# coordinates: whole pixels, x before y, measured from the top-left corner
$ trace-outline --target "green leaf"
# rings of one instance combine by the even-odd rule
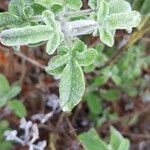
[[[89,0],[88,3],[89,6],[94,10],[96,10],[97,6],[97,0]]]
[[[120,91],[117,89],[110,89],[106,91],[101,91],[101,94],[102,98],[103,98],[109,101],[115,101],[119,99],[120,97]]]
[[[36,3],[37,3],[44,7],[48,9],[50,9],[54,6],[56,6],[56,5],[61,7],[62,6],[65,4],[64,0],[34,0],[35,2]]]
[[[102,109],[101,100],[99,96],[98,97],[97,93],[92,92],[94,93],[89,93],[86,97],[85,96],[86,100],[88,107],[93,114],[98,115],[101,113]]]
[[[109,12],[110,16],[112,14],[124,12],[130,12],[131,11],[131,7],[130,3],[124,0],[111,0],[109,3],[109,10],[110,14]]]
[[[0,35],[1,39],[1,43],[5,45],[9,46],[24,45],[37,43],[43,41],[49,40],[50,39],[52,34],[53,34],[52,28],[48,27],[50,26],[42,25],[39,25],[35,26],[29,26],[22,28],[18,28],[6,30],[2,31]]]
[[[111,132],[110,143],[114,150],[116,150],[120,147],[119,146],[123,139],[123,136],[119,133],[121,132],[119,132],[113,127],[110,128]]]
[[[79,135],[79,140],[80,138],[81,143],[85,149],[86,150],[108,150],[107,146],[99,137],[95,129],[93,128],[91,129],[87,132],[83,133]]]
[[[47,42],[46,48],[46,52],[50,55],[53,54],[58,47],[60,43],[60,34],[61,33],[58,32],[54,33],[54,34],[51,39]]]
[[[104,28],[99,28],[100,36],[100,40],[105,44],[110,47],[112,47],[114,43],[114,40],[113,35],[108,29]]]
[[[62,56],[54,56],[50,61],[48,64],[47,68],[46,66],[46,71],[48,74],[52,74],[56,72],[54,71],[58,72],[58,70],[63,70],[61,68],[63,67],[64,69],[64,66],[66,63],[68,59],[68,54],[66,54]]]
[[[112,14],[107,17],[106,18],[104,22],[104,23],[108,29],[112,30],[115,29],[127,29],[131,27],[137,27],[139,24],[141,20],[141,16],[140,16],[139,12],[135,11],[131,11],[131,12],[120,13],[116,14]]]
[[[144,15],[147,15],[145,14],[149,15],[150,13],[150,1],[149,0],[145,0],[143,5],[141,9],[141,13]]]
[[[77,60],[81,66],[87,66],[93,63],[97,55],[97,51],[95,49],[91,48],[87,50],[86,50],[81,53],[78,53],[77,56]]]
[[[6,92],[10,89],[10,87],[9,83],[7,79],[4,75],[0,74],[0,95],[4,94]]]
[[[73,50],[75,51],[82,52],[87,49],[87,48],[85,44],[85,43],[78,39],[77,39],[73,45]]]
[[[24,105],[21,101],[17,100],[14,99],[14,100],[8,102],[8,107],[15,112],[16,115],[21,118],[26,117],[27,113],[27,111]]]
[[[130,143],[128,139],[123,139],[118,149],[116,150],[129,150],[130,146]]]
[[[107,82],[108,78],[108,76],[100,75],[102,76],[97,76],[94,80],[92,84],[92,86],[97,87],[103,85]]]
[[[24,10],[25,10],[25,4],[24,0],[11,0],[9,4],[9,9],[8,7],[9,12],[13,14],[22,18],[23,19],[27,18],[26,17]]]
[[[65,0],[66,4],[66,6],[70,8],[71,9],[75,10],[79,10],[82,6],[82,1],[80,0]]]
[[[73,60],[72,61],[68,63],[62,73],[61,78],[59,91],[60,93],[60,105],[63,111],[71,111],[74,107],[75,106],[81,101],[82,97],[84,94],[85,87],[85,83],[82,70],[80,66],[77,61]]]
[[[140,11],[140,10],[142,7],[145,1],[146,0],[134,0],[132,4],[132,8],[135,10]]]
[[[0,13],[0,30],[8,28],[17,27],[23,26],[25,23],[18,17],[10,13],[6,12],[2,13]]]
[[[101,2],[100,0],[100,4],[99,8],[97,16],[98,15],[97,21],[101,24],[103,20],[109,13],[109,6],[107,2],[103,0]]]

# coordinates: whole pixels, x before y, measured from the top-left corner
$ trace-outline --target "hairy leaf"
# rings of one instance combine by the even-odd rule
[[[88,48],[86,47],[85,43],[78,39],[78,41],[77,39],[73,45],[73,50],[76,51],[81,52],[85,50],[86,49]]]
[[[100,28],[99,30],[100,34],[100,38],[102,42],[110,47],[112,47],[114,43],[113,33],[112,35],[111,31],[107,30],[109,29],[104,28]]]
[[[46,52],[50,55],[53,54],[58,47],[60,43],[60,36],[59,32],[58,32],[54,33],[54,34],[51,39],[47,42],[46,48]]]
[[[14,111],[17,116],[21,118],[26,117],[27,113],[27,111],[24,105],[21,101],[17,100],[14,99],[14,100],[8,102],[8,108],[9,108],[13,111]]]
[[[109,12],[111,12],[109,14],[111,15],[112,14],[124,12],[130,12],[131,11],[131,7],[130,3],[124,0],[111,0],[109,3],[109,10],[110,8]]]
[[[62,73],[61,78],[59,91],[60,93],[60,105],[63,111],[71,111],[74,107],[75,106],[80,102],[84,93],[85,88],[85,84],[82,70],[80,66],[77,61],[73,60],[67,64],[65,68]]]
[[[97,55],[97,51],[95,49],[89,48],[91,49],[86,50],[81,53],[78,53],[77,56],[77,60],[81,66],[87,66],[93,63]]]
[[[55,70],[58,71],[56,70],[61,68],[60,67],[64,66],[66,63],[68,59],[68,54],[66,54],[62,56],[54,56],[50,61],[48,64],[48,66],[46,68],[46,72],[50,74],[51,74],[52,71],[52,74]]]
[[[27,24],[21,20],[21,19],[14,15],[10,13],[6,12],[2,13],[0,13],[0,30],[8,28],[15,27],[15,26],[18,27],[19,25],[19,27],[23,25],[23,24]]]
[[[71,9],[76,10],[81,8],[82,6],[82,1],[80,0],[65,0],[66,4],[66,6],[70,8]]]
[[[112,30],[115,29],[126,29],[131,27],[135,27],[138,26],[141,20],[140,14],[136,11],[130,11],[132,12],[121,13],[109,15],[110,16],[106,17],[104,25],[106,22],[106,27]]]
[[[102,23],[103,19],[109,14],[109,7],[108,3],[103,0],[101,1],[100,2],[100,6],[98,12],[98,18],[97,19],[99,23]]]
[[[1,43],[5,45],[9,46],[24,45],[37,43],[43,41],[49,40],[50,39],[52,34],[53,34],[53,32],[51,28],[45,25],[39,25],[35,26],[29,26],[22,28],[16,28],[2,31],[0,35],[1,39]]]

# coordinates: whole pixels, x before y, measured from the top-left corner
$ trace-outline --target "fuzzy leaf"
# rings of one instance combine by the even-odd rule
[[[21,19],[14,15],[7,12],[3,12],[5,13],[0,13],[0,30],[13,27],[17,26],[21,27],[19,26],[23,26],[21,25],[25,23],[21,20]]]
[[[45,25],[38,25],[36,26],[29,26],[22,28],[18,28],[6,30],[2,31],[0,35],[1,39],[1,43],[5,45],[9,46],[24,45],[37,43],[43,41],[49,40],[50,39],[52,34],[53,34],[53,32],[51,28]]]
[[[50,74],[52,74],[50,73],[54,74],[52,73],[61,69],[59,68],[63,66],[64,69],[64,66],[66,63],[68,59],[68,54],[66,54],[62,56],[54,56],[50,61],[48,64],[47,69],[46,67],[46,72]]]
[[[117,150],[118,149],[120,144],[123,139],[123,136],[113,127],[109,128],[111,129],[111,132],[110,143],[114,150]]]
[[[116,150],[129,150],[130,146],[130,143],[128,139],[123,139],[118,149]]]
[[[109,3],[109,7],[110,11],[109,9],[110,13],[109,12],[110,16],[112,14],[124,12],[130,12],[131,11],[131,7],[130,3],[124,0],[111,0]]]
[[[111,31],[107,30],[109,29],[104,28],[100,28],[99,30],[100,34],[100,39],[102,42],[110,47],[112,47],[114,43],[113,33],[112,35]]]
[[[95,9],[96,11],[97,5],[97,1],[95,0],[89,0],[88,3],[89,6],[94,10]]]
[[[48,8],[46,9],[52,9],[50,8],[54,5],[63,5],[64,4],[64,0],[34,0],[35,2],[36,3],[37,3],[43,6],[44,7]]]
[[[14,100],[8,102],[8,107],[13,111],[14,111],[17,116],[21,118],[26,117],[27,113],[27,111],[24,105],[21,101],[17,100],[14,99]]]
[[[88,48],[86,47],[85,43],[78,39],[79,40],[75,40],[77,41],[73,44],[73,50],[75,51],[82,52],[86,49]]]
[[[103,23],[102,22],[105,16],[106,17],[109,13],[109,7],[108,3],[103,0],[99,2],[101,3],[100,4],[98,12],[98,18],[97,19],[99,23]]]
[[[8,7],[9,12],[13,14],[22,18],[23,19],[25,19],[26,18],[24,10],[25,10],[25,4],[24,0],[11,0],[9,4],[9,9]]]
[[[66,6],[70,8],[70,9],[77,10],[81,8],[82,6],[82,1],[80,0],[65,0],[66,4]]]
[[[81,66],[87,66],[93,63],[97,55],[97,51],[95,49],[89,48],[91,49],[86,50],[81,53],[78,53],[77,56],[77,60]]]
[[[5,93],[6,92],[10,89],[9,83],[5,76],[1,74],[0,75],[0,95]]]
[[[130,11],[132,12],[121,13],[109,15],[105,20],[104,23],[108,29],[109,28],[110,30],[117,29],[126,29],[132,27],[137,27],[141,20],[141,18],[140,14],[136,11]]]
[[[62,73],[61,78],[59,91],[60,93],[60,105],[63,111],[71,111],[74,107],[75,106],[81,101],[83,94],[84,96],[85,84],[82,70],[81,68],[77,61],[73,60],[72,61],[68,63]]]
[[[46,52],[50,55],[53,54],[58,47],[60,43],[60,36],[59,32],[58,32],[54,33],[54,34],[51,39],[47,42],[46,48]]]
[[[108,150],[107,146],[99,137],[95,129],[93,129],[95,128],[91,129],[87,132],[83,133],[79,135],[79,140],[80,138],[81,143],[85,149],[86,150]]]

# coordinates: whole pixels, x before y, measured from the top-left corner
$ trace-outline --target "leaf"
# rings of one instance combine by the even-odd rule
[[[87,66],[93,63],[97,55],[97,51],[95,49],[91,48],[87,50],[86,50],[81,53],[78,53],[77,55],[77,59],[78,63],[82,66]]]
[[[110,143],[114,150],[116,150],[120,147],[119,146],[123,139],[123,136],[113,127],[110,128],[111,132]]]
[[[129,150],[130,146],[130,143],[128,139],[123,139],[118,149],[116,150]]]
[[[46,52],[50,55],[53,54],[58,47],[60,43],[60,36],[59,32],[58,32],[54,33],[54,34],[51,39],[47,42],[46,48]]]
[[[101,113],[102,109],[101,100],[99,96],[98,97],[97,93],[96,93],[92,92],[94,93],[90,93],[86,96],[86,100],[88,107],[93,114],[98,115]]]
[[[103,75],[99,76],[97,76],[94,80],[92,84],[92,86],[97,87],[103,85],[108,81],[108,77]]]
[[[6,92],[10,89],[10,87],[9,83],[7,79],[4,75],[0,74],[0,95],[4,94]]]
[[[62,56],[54,56],[50,61],[48,64],[48,66],[46,68],[46,72],[50,74],[52,73],[52,74],[56,71],[60,70],[60,67],[63,67],[64,69],[64,66],[66,63],[68,59],[68,54],[66,54]]]
[[[75,106],[81,101],[82,97],[84,94],[85,87],[85,83],[82,70],[80,66],[77,61],[73,60],[72,61],[68,63],[62,73],[61,78],[59,90],[60,94],[60,105],[63,111],[71,111],[74,107]]]
[[[78,39],[77,39],[73,45],[73,50],[75,51],[82,52],[87,49],[87,48],[85,44],[85,43]]]
[[[137,27],[139,24],[141,20],[141,16],[140,16],[139,12],[135,11],[130,11],[132,12],[120,13],[116,14],[112,14],[106,17],[105,22],[104,20],[104,24],[108,27],[107,28],[111,30],[116,29],[127,29],[131,27]]]
[[[11,0],[9,4],[9,9],[8,7],[9,12],[15,15],[21,17],[19,18],[25,19],[26,17],[24,10],[25,10],[25,4],[24,0]]]
[[[80,0],[65,0],[66,6],[70,8],[71,9],[75,10],[79,10],[82,6],[82,1]]]
[[[37,3],[43,6],[44,7],[48,8],[46,9],[52,9],[50,8],[54,5],[63,5],[64,4],[64,0],[34,0],[35,2],[36,3]]]
[[[110,16],[112,14],[124,12],[130,12],[131,11],[131,7],[130,3],[124,0],[111,0],[109,3],[109,10],[110,14],[109,12]]]
[[[135,10],[140,11],[140,10],[143,5],[145,1],[146,0],[134,0],[132,4],[132,8]]]
[[[17,116],[21,118],[26,117],[27,113],[27,111],[24,105],[21,101],[17,100],[13,99],[15,100],[9,101],[8,106],[10,109],[14,111]]]
[[[99,137],[95,129],[93,128],[91,129],[87,132],[83,133],[79,135],[79,140],[80,138],[81,143],[85,149],[86,150],[108,150],[107,146]]]
[[[22,28],[18,28],[6,30],[2,31],[0,35],[1,39],[1,43],[5,45],[9,46],[24,45],[37,43],[43,41],[49,40],[51,37],[51,36],[53,33],[52,29],[48,26],[44,25],[38,25],[36,26],[29,26]]]
[[[96,10],[97,6],[97,0],[89,0],[88,3],[89,6],[94,10]]]
[[[103,20],[109,13],[109,6],[107,2],[103,0],[99,2],[101,3],[100,4],[97,16],[98,16],[97,20],[99,23],[100,24],[101,24]]]
[[[117,101],[120,97],[120,91],[117,89],[110,89],[106,91],[102,91],[101,94],[101,96],[105,99],[109,101]]]
[[[0,30],[13,27],[18,26],[19,26],[19,27],[23,25],[24,23],[21,19],[14,15],[7,12],[3,12],[5,13],[0,13]]]
[[[144,15],[146,15],[150,14],[150,1],[149,0],[145,0],[140,12]]]
[[[100,39],[102,42],[110,47],[112,47],[114,43],[114,40],[113,35],[108,29],[104,28],[99,28],[100,35]]]

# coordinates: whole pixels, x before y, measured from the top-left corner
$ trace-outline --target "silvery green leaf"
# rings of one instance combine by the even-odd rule
[[[53,33],[52,29],[48,26],[44,25],[39,25],[35,26],[29,26],[21,28],[16,28],[2,31],[0,35],[1,39],[1,43],[5,45],[9,46],[24,45],[37,43],[43,41],[49,40],[51,37],[51,36]]]
[[[60,43],[60,36],[59,32],[55,32],[57,33],[54,33],[52,37],[47,43],[46,47],[46,51],[49,55],[53,54],[58,47]]]
[[[77,53],[77,59],[78,63],[82,66],[87,66],[93,63],[97,55],[97,51],[95,49],[91,48],[87,50],[86,50],[81,53]]]
[[[37,3],[43,6],[44,7],[48,8],[46,9],[52,9],[50,8],[54,5],[63,5],[64,4],[64,0],[34,0],[35,2],[36,3]]]
[[[110,14],[125,12],[130,12],[131,11],[131,7],[130,3],[124,0],[111,0],[109,3],[109,7],[110,11],[109,9],[110,13],[108,14],[112,15]]]
[[[42,41],[34,44],[29,44],[28,46],[32,48],[33,47],[38,47],[46,43],[46,41]]]
[[[10,89],[10,87],[9,83],[7,79],[4,75],[0,74],[0,95],[5,93],[6,92]]]
[[[32,17],[34,14],[34,9],[33,8],[29,6],[30,7],[28,7],[25,9],[25,13],[27,17],[28,18]]]
[[[59,55],[63,55],[66,54],[70,49],[68,47],[63,45],[64,46],[59,46],[58,50],[57,48],[57,52]]]
[[[97,6],[97,0],[89,0],[88,3],[88,4],[91,8],[96,10]]]
[[[21,101],[15,99],[13,100],[8,102],[8,108],[15,112],[16,115],[21,118],[26,117],[27,113],[27,111],[24,105]]]
[[[33,4],[34,4],[34,0],[24,0],[25,4],[29,6]]]
[[[101,1],[100,2],[98,12],[97,16],[98,14],[97,20],[99,24],[101,24],[103,20],[109,13],[109,6],[107,2],[103,0]]]
[[[114,39],[113,35],[110,30],[109,30],[105,28],[99,28],[100,38],[101,41],[105,44],[110,47],[112,47],[114,43]]]
[[[70,55],[66,54],[62,56],[54,56],[50,61],[48,64],[48,66],[46,68],[46,72],[50,74],[54,72],[55,72],[55,69],[57,71],[61,69],[59,68],[63,66],[63,68],[66,63],[68,59],[68,56]]]
[[[73,50],[76,51],[81,52],[87,49],[87,47],[84,42],[80,41],[82,40],[77,39],[73,45]]]
[[[2,13],[0,13],[0,30],[3,29],[14,27],[16,26],[16,27],[20,26],[19,27],[23,25],[24,23],[21,19],[14,15],[10,13],[6,12]]]
[[[24,0],[11,0],[9,4],[9,9],[8,7],[9,12],[13,14],[22,18],[23,19],[27,18],[26,17],[24,10],[25,10],[25,4]]]
[[[70,8],[70,9],[77,10],[81,8],[82,6],[82,1],[80,0],[65,0],[66,6]]]
[[[98,134],[94,128],[91,129],[87,132],[85,132],[79,135],[79,140],[80,138],[81,143],[83,146],[85,150],[108,150],[108,148],[105,142],[104,142],[100,139]]]
[[[57,27],[57,25],[54,14],[50,11],[49,10],[45,10],[42,14],[43,21],[48,25],[54,28],[55,30]]]
[[[119,132],[113,127],[110,128],[111,132],[110,143],[114,150],[117,150],[118,149],[120,144],[123,139],[123,136],[119,133],[121,132]]]
[[[132,12],[128,12],[122,13],[114,14],[107,16],[104,22],[104,23],[106,26],[108,28],[112,30],[113,29],[126,29],[132,27],[137,27],[139,24],[141,20],[141,16],[140,16],[139,12],[135,11],[130,11]]]
[[[72,61],[68,63],[67,64],[61,75],[60,88],[59,86],[60,98],[60,105],[63,111],[67,111],[68,112],[72,110],[81,100],[83,95],[84,95],[85,85],[85,83],[82,69],[78,63],[78,62],[74,60],[70,60]]]
[[[130,143],[128,139],[123,139],[120,144],[119,148],[116,150],[129,150],[130,148]]]

